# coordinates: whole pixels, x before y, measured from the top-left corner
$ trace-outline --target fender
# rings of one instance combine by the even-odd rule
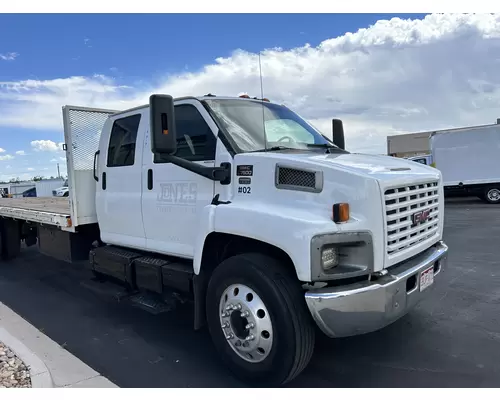
[[[300,281],[307,282],[311,280],[310,256],[310,242],[312,237],[319,233],[334,233],[339,231],[338,226],[323,216],[298,208],[293,208],[282,205],[260,204],[244,202],[226,204],[218,206],[210,205],[204,208],[201,216],[199,232],[196,239],[193,266],[196,276],[200,273],[202,255],[206,238],[212,232],[232,234],[262,241],[279,248],[288,254],[295,266],[297,276]]]

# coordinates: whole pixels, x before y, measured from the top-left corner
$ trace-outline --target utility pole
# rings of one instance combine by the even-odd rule
[[[60,173],[59,163],[57,163],[58,176],[59,180],[61,178]]]

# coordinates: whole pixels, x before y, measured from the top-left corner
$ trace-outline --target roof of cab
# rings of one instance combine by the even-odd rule
[[[174,102],[185,100],[192,99],[200,101],[207,100],[219,99],[226,100],[233,99],[231,100],[252,101],[259,101],[263,99],[255,98],[248,98],[237,96],[217,96],[208,94],[203,96],[186,96],[182,97],[174,98]],[[119,111],[109,116],[111,118],[119,115],[149,107],[149,104],[144,104],[139,106],[124,110]],[[273,103],[269,101],[265,102]]]

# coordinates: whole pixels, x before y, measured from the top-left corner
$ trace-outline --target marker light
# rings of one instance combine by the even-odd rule
[[[337,203],[333,205],[333,213],[332,218],[335,223],[341,223],[346,222],[348,221],[350,217],[349,204],[347,203]]]

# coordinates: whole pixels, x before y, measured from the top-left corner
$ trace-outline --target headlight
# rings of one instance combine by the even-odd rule
[[[311,239],[311,281],[319,281],[348,278],[363,275],[367,275],[374,270],[374,256],[371,232],[365,231],[358,232],[347,232],[326,234],[322,234],[315,236]]]
[[[322,249],[321,256],[322,267],[324,270],[328,270],[335,267],[339,264],[339,254],[338,249],[337,247],[329,246],[330,247],[325,247]]]

